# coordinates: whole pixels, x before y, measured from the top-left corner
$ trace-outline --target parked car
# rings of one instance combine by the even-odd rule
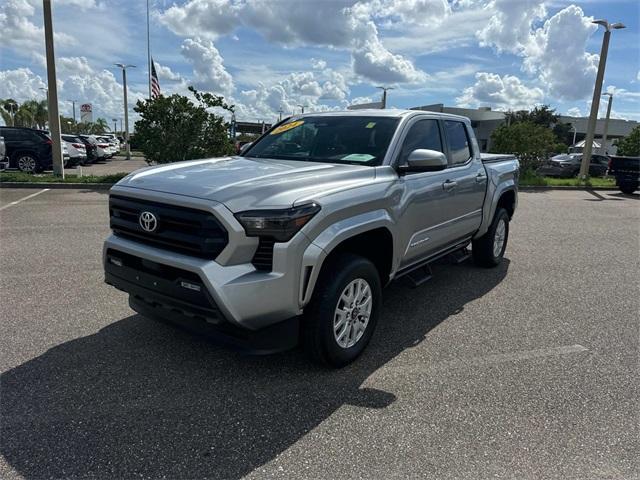
[[[8,166],[8,158],[6,155],[6,146],[4,141],[4,137],[0,136],[0,171],[4,170],[9,167]]]
[[[108,143],[98,140],[97,136],[89,135],[81,135],[81,138],[85,139],[91,142],[95,146],[96,150],[96,161],[101,161],[105,160],[110,157],[110,153],[108,150]]]
[[[538,174],[544,176],[569,178],[577,176],[580,172],[580,168],[583,156],[582,153],[572,153],[570,154],[561,154],[553,157],[544,165],[537,170]],[[589,176],[598,177],[606,175],[608,167],[609,157],[596,154],[591,157],[589,172]]]
[[[9,158],[9,167],[18,169],[21,171],[31,173],[40,172],[46,169],[50,169],[52,165],[52,141],[45,132],[29,128],[0,126],[0,135],[5,138],[6,154]]]
[[[623,193],[631,194],[639,188],[640,182],[640,157],[612,156],[609,165],[609,174],[615,177],[617,185]]]
[[[67,147],[70,157],[70,166],[83,165],[87,164],[87,156],[85,144],[78,138],[74,136],[70,135],[62,135],[62,139],[65,143]]]
[[[115,149],[116,154],[117,153],[121,150],[121,146],[120,142],[116,136],[115,134],[104,134],[104,136],[108,141]]]
[[[71,166],[70,154],[66,142],[62,141],[61,144],[62,148],[63,164],[64,167]]]
[[[75,138],[77,138],[85,145],[87,156],[87,163],[95,163],[98,159],[98,154],[97,149],[98,151],[97,143],[96,141],[83,135],[79,135]]]
[[[99,146],[104,149],[107,155],[107,159],[113,157],[116,153],[116,149],[115,147],[110,141],[107,137],[101,136],[96,136],[96,140],[99,142]]]
[[[203,330],[254,351],[269,352],[293,347],[300,340],[313,360],[337,368],[356,359],[369,343],[381,311],[382,286],[401,277],[416,286],[431,278],[430,263],[449,255],[461,260],[471,255],[480,267],[495,267],[502,262],[516,205],[519,165],[513,155],[481,155],[469,118],[434,112],[395,110],[362,110],[294,116],[276,125],[241,156],[175,163],[130,174],[111,188],[109,202],[111,234],[103,248],[106,282],[128,293],[130,307],[147,317],[164,319]]]

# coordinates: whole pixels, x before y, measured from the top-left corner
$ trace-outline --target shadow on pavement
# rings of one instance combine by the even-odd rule
[[[217,347],[208,340],[136,315],[115,322],[93,335],[69,341],[1,375],[1,453],[9,464],[26,478],[130,478],[134,477],[169,478],[239,478],[274,458],[346,404],[367,408],[385,408],[395,401],[394,393],[360,387],[371,374],[408,348],[429,340],[429,331],[502,282],[510,265],[506,259],[499,268],[487,270],[467,265],[435,266],[433,281],[415,290],[396,284],[386,289],[384,312],[370,346],[357,362],[337,372],[312,367],[299,351],[264,357],[249,357]]]

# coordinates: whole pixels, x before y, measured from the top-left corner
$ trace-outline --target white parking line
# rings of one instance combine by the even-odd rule
[[[0,211],[4,210],[5,209],[18,204],[24,201],[34,197],[43,193],[50,190],[48,187],[44,189],[15,201],[11,202],[4,206],[0,207]]]

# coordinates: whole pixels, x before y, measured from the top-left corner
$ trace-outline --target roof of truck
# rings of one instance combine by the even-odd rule
[[[359,116],[392,117],[403,117],[421,114],[426,114],[444,118],[448,118],[460,120],[467,120],[467,117],[446,113],[437,112],[422,110],[392,109],[361,109],[357,110],[336,111],[322,112],[310,112],[303,114],[298,114],[289,118],[299,118],[311,116]]]

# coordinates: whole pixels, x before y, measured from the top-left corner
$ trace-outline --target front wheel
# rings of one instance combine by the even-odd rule
[[[38,168],[36,160],[34,156],[29,154],[20,154],[17,159],[16,163],[19,170],[25,173],[34,173],[38,171]]]
[[[355,360],[367,346],[373,334],[381,307],[381,282],[377,269],[368,259],[352,254],[340,254],[328,260],[317,282],[313,297],[305,312],[303,331],[303,341],[305,350],[312,360],[318,363],[336,368],[344,366]]]
[[[473,241],[472,246],[472,253],[475,263],[480,266],[489,268],[494,267],[500,264],[504,255],[507,243],[509,231],[509,214],[505,209],[499,208],[495,214],[492,222],[487,232],[481,237]]]

